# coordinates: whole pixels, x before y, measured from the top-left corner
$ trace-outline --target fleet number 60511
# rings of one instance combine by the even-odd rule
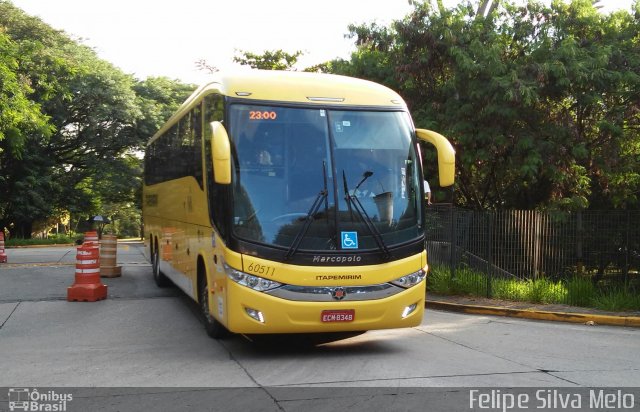
[[[250,263],[247,268],[247,271],[254,274],[260,275],[273,276],[275,272],[275,268],[270,266],[263,265],[256,263]]]

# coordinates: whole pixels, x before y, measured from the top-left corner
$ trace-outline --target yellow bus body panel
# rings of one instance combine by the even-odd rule
[[[230,96],[257,100],[282,101],[324,104],[328,102],[339,105],[372,106],[391,106],[406,107],[404,102],[398,94],[385,86],[369,81],[344,76],[314,73],[253,70],[246,72],[239,76],[225,76],[221,78],[222,92]]]

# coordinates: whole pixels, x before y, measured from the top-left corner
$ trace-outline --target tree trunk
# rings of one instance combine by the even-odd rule
[[[18,222],[16,225],[14,230],[12,234],[15,237],[27,239],[29,239],[33,236],[31,236],[33,227],[33,222],[31,221],[28,222],[24,221],[22,222]]]

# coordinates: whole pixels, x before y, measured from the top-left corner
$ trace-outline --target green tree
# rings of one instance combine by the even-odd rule
[[[295,70],[294,66],[297,62],[299,57],[305,54],[301,51],[297,51],[291,54],[279,49],[278,50],[266,51],[262,54],[258,54],[247,51],[239,50],[237,51],[238,55],[234,56],[233,61],[242,65],[247,65],[255,69],[274,70]]]
[[[196,90],[196,85],[184,84],[177,80],[172,80],[165,77],[150,77],[142,81],[137,82],[133,88],[137,97],[137,104],[143,114],[137,122],[137,132],[140,136],[140,141],[142,145],[158,130],[190,95]]]
[[[37,131],[46,135],[51,131],[47,126],[47,118],[41,111],[39,105],[27,97],[33,91],[28,82],[21,79],[17,74],[19,56],[18,47],[5,33],[5,29],[0,25],[0,141],[6,140],[0,147],[0,151],[9,150],[16,155],[20,155],[27,133]]]
[[[357,48],[349,62],[335,61],[324,66],[339,72],[382,82],[399,91],[408,103],[418,125],[440,131],[451,138],[457,150],[458,165],[457,190],[459,202],[472,207],[539,207],[632,206],[638,204],[638,167],[639,47],[639,12],[632,16],[625,11],[603,16],[589,1],[577,0],[569,4],[556,1],[549,7],[532,1],[520,6],[505,2],[466,3],[446,10],[440,2],[435,11],[428,2],[414,2],[414,10],[402,20],[396,21],[388,28],[373,24],[349,27]],[[434,174],[433,158],[426,157],[426,170]]]
[[[160,77],[138,81],[96,56],[94,51],[72,39],[63,32],[55,30],[36,18],[27,15],[7,1],[0,2],[0,107],[0,200],[0,227],[9,227],[14,235],[29,237],[36,222],[45,222],[56,216],[70,212],[75,225],[93,214],[117,213],[118,207],[128,211],[132,206],[138,210],[141,183],[141,151],[150,137],[195,88]]]
[[[640,13],[636,12],[634,17],[625,11],[602,15],[587,0],[576,0],[569,4],[554,3],[550,19],[542,25],[543,32],[548,33],[545,43],[548,48],[540,47],[536,50],[542,84],[542,105],[550,113],[551,121],[568,135],[562,152],[574,160],[591,193],[588,201],[595,207],[638,206],[638,194],[640,190],[640,111],[640,39],[637,35],[640,28]]]
[[[46,133],[42,129],[22,128],[21,147],[23,152],[3,151],[0,166],[6,180],[2,190],[3,213],[1,224],[11,228],[13,232],[25,237],[30,236],[34,222],[46,218],[58,210],[82,210],[91,214],[90,206],[99,203],[91,199],[96,195],[90,187],[82,186],[95,172],[109,166],[110,161],[123,155],[131,146],[139,146],[140,137],[136,132],[136,123],[141,114],[132,88],[134,80],[106,62],[99,59],[92,50],[73,41],[63,33],[52,29],[38,19],[29,16],[6,2],[0,2],[0,25],[15,46],[17,66],[14,71],[15,76],[31,86],[27,97],[35,107],[39,107],[48,121]]]

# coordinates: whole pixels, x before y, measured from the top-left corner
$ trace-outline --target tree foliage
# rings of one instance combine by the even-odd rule
[[[15,43],[5,34],[5,30],[0,26],[0,140],[6,140],[0,150],[6,149],[11,151],[14,155],[19,156],[26,133],[37,131],[45,135],[50,131],[47,127],[47,119],[36,102],[29,100],[28,95],[33,91],[28,82],[17,74],[18,66],[19,52]]]
[[[458,160],[457,190],[459,202],[472,207],[554,207],[565,208],[638,206],[640,187],[640,50],[640,10],[637,4],[634,16],[624,11],[602,15],[589,0],[576,0],[567,4],[556,0],[549,6],[531,1],[523,5],[497,2],[466,3],[446,10],[440,2],[435,10],[430,3],[414,1],[414,9],[409,15],[387,27],[370,24],[349,27],[349,35],[358,47],[349,61],[337,60],[323,66],[329,70],[379,81],[399,91],[408,103],[418,125],[440,131],[453,140]],[[434,174],[433,158],[427,157],[426,169]]]
[[[196,86],[182,83],[165,77],[150,77],[145,80],[138,82],[134,85],[133,89],[137,96],[137,104],[141,111],[142,115],[137,124],[138,130],[138,134],[144,137],[151,137],[162,125],[179,107],[194,90]],[[146,139],[141,142],[146,144]]]
[[[246,65],[256,69],[271,70],[295,70],[294,67],[298,60],[298,58],[304,54],[302,51],[297,51],[291,54],[280,49],[271,51],[268,50],[261,54],[257,54],[252,52],[240,50],[237,51],[238,55],[234,56],[233,61],[242,65]]]
[[[29,16],[8,2],[0,0],[0,77],[1,82],[0,99],[0,182],[0,227],[8,227],[17,236],[30,237],[35,223],[69,213],[78,220],[95,213],[104,213],[105,204],[138,205],[136,195],[139,191],[141,168],[139,156],[135,155],[159,126],[192,91],[194,87],[160,78],[140,82],[97,56],[94,51],[72,39],[63,32],[55,30],[36,18]]]

